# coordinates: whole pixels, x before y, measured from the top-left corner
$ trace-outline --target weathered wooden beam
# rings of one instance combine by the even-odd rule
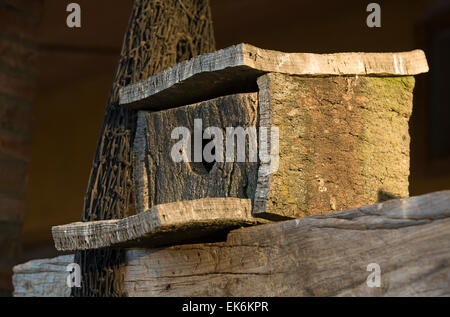
[[[144,80],[121,88],[119,92],[120,99],[119,103],[124,106],[136,109],[160,109],[197,102],[228,94],[256,90],[256,78],[268,72],[273,72],[304,76],[359,75],[382,76],[399,76],[416,75],[428,71],[428,65],[423,51],[419,50],[397,53],[342,53],[330,54],[286,53],[261,49],[248,44],[239,44],[228,48],[194,58],[167,69]]]
[[[450,190],[416,197],[389,201],[338,213],[311,217],[252,227],[232,231],[225,242],[175,246],[157,249],[128,250],[121,270],[124,275],[124,289],[128,296],[374,296],[450,296]],[[60,269],[52,284],[36,287],[43,280],[40,273],[23,269],[35,265],[29,264],[15,269],[16,295],[41,296],[55,291],[46,289],[65,285],[66,278]],[[368,287],[367,280],[371,273],[367,268],[372,263],[379,264],[381,287]],[[61,296],[65,294],[59,287],[55,289]],[[25,284],[29,285],[26,290],[21,287]]]
[[[69,297],[72,289],[67,286],[67,278],[69,273],[67,270],[67,265],[74,263],[74,255],[66,255],[50,259],[43,259],[31,261],[14,267],[14,273],[13,278],[14,290],[13,297]]]
[[[73,223],[68,225],[56,226],[51,229],[57,250],[64,251],[95,249],[115,246],[128,247],[137,245],[151,247],[177,244],[212,239],[216,239],[233,229],[257,223],[251,216],[251,201],[247,199],[224,198],[210,198],[156,205],[149,210],[123,219]]]

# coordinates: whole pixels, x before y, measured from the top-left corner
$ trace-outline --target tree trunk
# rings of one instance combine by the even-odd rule
[[[214,51],[215,47],[209,0],[135,0],[127,32],[125,36],[114,82],[106,110],[105,117],[94,160],[86,196],[82,220],[91,221],[121,218],[135,213],[133,184],[132,147],[136,124],[136,111],[118,105],[119,89],[126,85],[137,82],[180,62],[198,55]],[[83,276],[82,288],[73,290],[73,296],[122,296],[120,272],[118,268],[123,258],[123,252],[119,250],[99,250],[95,251],[77,252],[76,257],[77,263],[81,264]]]

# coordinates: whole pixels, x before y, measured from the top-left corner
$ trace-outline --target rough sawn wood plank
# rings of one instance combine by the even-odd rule
[[[52,232],[56,249],[60,251],[66,251],[95,249],[116,246],[132,246],[138,244],[154,247],[163,245],[180,244],[199,240],[223,234],[230,230],[243,226],[258,223],[251,215],[251,201],[247,199],[223,198],[208,198],[202,199],[156,205],[150,209],[133,216],[122,219],[86,222],[80,222],[53,227]]]
[[[137,109],[161,109],[193,103],[233,93],[257,91],[256,78],[268,72],[274,72],[292,75],[313,76],[348,75],[395,76],[417,75],[428,71],[428,65],[424,52],[420,50],[395,53],[341,53],[331,54],[287,53],[262,49],[243,43],[221,50],[200,56],[178,64],[144,80],[122,88],[119,93],[121,105]]]

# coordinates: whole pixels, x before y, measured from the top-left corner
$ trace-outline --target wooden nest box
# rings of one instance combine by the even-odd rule
[[[419,50],[401,53],[349,53],[327,54],[285,53],[260,49],[247,44],[240,44],[183,62],[143,81],[120,90],[120,105],[139,110],[137,130],[134,140],[134,181],[137,214],[124,219],[71,224],[52,228],[56,246],[60,250],[79,250],[146,242],[150,246],[179,243],[185,239],[202,238],[214,232],[268,220],[290,219],[345,210],[394,198],[408,197],[409,143],[408,122],[412,112],[414,80],[413,75],[428,72],[425,54]],[[239,160],[239,135],[244,134],[245,156]],[[221,151],[207,146],[216,136],[222,145]],[[224,153],[211,160],[202,156],[209,149],[211,154]],[[179,162],[173,156],[188,158]]]

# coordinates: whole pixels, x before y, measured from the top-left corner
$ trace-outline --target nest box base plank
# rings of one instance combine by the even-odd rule
[[[115,246],[126,247],[141,246],[154,247],[200,241],[223,235],[233,229],[258,223],[251,216],[251,200],[231,198],[224,199],[218,198],[210,198],[197,200],[178,202],[153,206],[150,210],[123,219],[73,223],[73,224],[52,227],[52,232],[56,249],[60,251],[66,251],[96,249]]]
[[[275,220],[295,218],[346,210],[383,201],[387,199],[409,197],[409,119],[412,113],[414,80],[413,76],[385,77],[351,76],[306,77],[274,73],[270,73],[257,78],[258,92],[229,95],[194,104],[156,112],[140,111],[134,147],[135,167],[134,179],[136,191],[137,211],[142,212],[157,204],[211,197],[228,197],[247,198],[253,201],[253,216]],[[277,167],[273,168],[274,162],[214,163],[209,171],[202,168],[201,163],[175,162],[171,156],[171,149],[179,141],[171,139],[171,133],[177,127],[187,127],[193,134],[194,119],[202,119],[203,128],[216,126],[225,131],[225,127],[266,127],[268,131],[275,126],[279,131],[278,146],[279,156]],[[270,143],[269,152],[274,151]]]
[[[348,75],[371,76],[401,76],[416,75],[428,71],[428,65],[423,51],[419,50],[395,53],[340,53],[330,54],[288,53],[262,49],[245,43],[241,43],[218,51],[200,56],[178,64],[144,80],[127,86],[120,89],[120,104],[135,109],[147,109],[156,110],[176,106],[189,104],[229,94],[252,91],[256,88],[256,79],[263,74],[271,72],[311,77],[316,76],[344,76]]]

